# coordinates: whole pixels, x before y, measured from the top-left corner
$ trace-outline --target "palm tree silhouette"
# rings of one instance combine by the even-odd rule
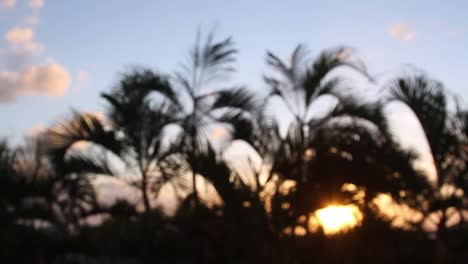
[[[42,134],[32,138],[28,138],[25,143],[13,149],[8,149],[4,142],[0,148],[1,152],[2,187],[5,188],[2,199],[8,209],[5,213],[5,219],[9,219],[15,224],[19,219],[29,225],[34,225],[38,221],[43,221],[51,225],[54,229],[66,234],[75,232],[79,226],[79,220],[88,215],[96,212],[96,198],[88,173],[106,173],[101,170],[105,167],[86,157],[77,155],[68,157],[60,163],[51,162],[47,154],[47,143]]]
[[[147,69],[138,69],[125,75],[110,93],[103,93],[102,97],[109,103],[108,116],[114,127],[116,132],[122,135],[119,141],[121,150],[119,153],[129,168],[137,168],[137,173],[141,176],[136,185],[141,191],[145,209],[148,212],[151,208],[149,193],[150,189],[155,195],[169,179],[159,168],[160,162],[170,154],[170,149],[165,147],[163,141],[163,133],[167,125],[173,122],[178,110],[176,95],[166,78]],[[163,99],[159,102],[155,102],[154,94],[158,94]],[[159,178],[155,173],[159,172]]]
[[[175,179],[160,171],[159,163],[169,154],[171,149],[163,146],[162,135],[166,126],[170,123],[177,108],[171,101],[175,101],[175,96],[167,80],[162,76],[158,75],[147,69],[135,69],[134,71],[124,74],[119,83],[114,87],[110,93],[103,93],[102,96],[109,104],[107,120],[101,120],[95,115],[83,113],[76,113],[70,118],[56,125],[48,132],[49,150],[55,162],[61,164],[76,143],[85,141],[95,146],[87,149],[88,153],[89,161],[103,165],[107,170],[105,174],[111,176],[117,176],[140,190],[145,212],[149,212],[152,208],[151,204],[150,193],[156,197],[163,185]],[[155,103],[152,97],[153,93],[162,95],[163,101]],[[87,155],[82,152],[81,156]]]
[[[277,56],[270,52],[267,53],[267,63],[280,74],[275,77],[265,76],[265,81],[270,86],[270,91],[265,101],[259,118],[260,122],[255,125],[254,134],[238,136],[247,141],[257,150],[263,160],[263,164],[271,168],[265,184],[277,176],[277,189],[274,193],[271,206],[272,215],[276,215],[275,209],[283,212],[286,207],[288,212],[294,212],[291,220],[294,224],[300,214],[308,214],[317,208],[311,204],[312,196],[319,202],[321,198],[317,189],[311,193],[308,185],[324,188],[324,179],[320,180],[320,175],[311,175],[311,166],[320,146],[336,147],[319,140],[326,139],[318,136],[320,131],[328,129],[330,124],[345,118],[364,120],[372,124],[382,131],[388,130],[379,104],[364,103],[359,97],[342,93],[348,84],[343,76],[334,74],[335,70],[342,68],[349,68],[366,79],[371,79],[362,63],[353,56],[352,50],[346,47],[341,47],[324,51],[311,61],[307,59],[305,46],[299,45],[293,52],[289,63],[285,63]],[[285,136],[281,135],[280,126],[285,125],[280,123],[267,111],[270,98],[279,98],[282,103],[293,117]],[[334,98],[336,102],[330,105],[328,110],[322,115],[314,116],[311,112],[314,103],[324,97]],[[286,180],[293,180],[295,188],[293,194],[296,198],[287,202],[281,200],[279,190]],[[241,121],[238,126],[244,126],[245,120]],[[341,179],[340,184],[346,183]]]
[[[237,51],[231,38],[227,38],[220,41],[215,41],[213,33],[208,34],[205,40],[201,39],[202,35],[198,33],[187,63],[181,66],[181,70],[175,73],[175,80],[182,89],[179,102],[181,109],[176,116],[177,121],[175,124],[180,128],[177,140],[181,152],[192,168],[192,196],[194,205],[199,206],[199,198],[196,178],[198,163],[197,158],[204,153],[208,153],[211,147],[208,138],[208,130],[210,125],[217,123],[234,123],[239,117],[255,109],[255,97],[243,87],[223,87],[220,81],[225,80],[229,73],[233,72],[232,62],[234,62]]]
[[[430,152],[435,170],[435,182],[426,172],[425,185],[409,185],[408,189],[415,194],[409,196],[405,193],[404,200],[424,215],[421,225],[425,220],[431,221],[435,213],[439,215],[436,220],[438,237],[446,240],[449,219],[455,214],[459,214],[461,221],[458,223],[463,224],[463,212],[467,206],[468,202],[464,194],[467,186],[466,155],[467,133],[466,112],[460,109],[458,102],[456,111],[449,111],[447,92],[442,83],[429,78],[420,72],[394,79],[388,85],[390,93],[387,103],[396,101],[405,104],[415,115],[421,126],[430,148]]]
[[[148,192],[150,188],[156,195],[164,184],[176,178],[180,187],[185,184],[183,175],[178,172],[179,177],[171,177],[162,169],[168,156],[182,155],[192,168],[197,167],[197,157],[208,150],[208,125],[215,123],[226,123],[255,108],[254,97],[245,88],[239,87],[203,91],[205,85],[215,83],[234,69],[228,64],[233,61],[236,50],[232,48],[233,43],[230,38],[215,43],[211,33],[202,46],[199,36],[191,54],[191,64],[182,68],[186,71],[176,72],[176,80],[184,91],[177,91],[164,76],[156,74],[147,69],[138,69],[124,76],[118,85],[109,93],[102,93],[103,98],[109,102],[108,120],[113,130],[107,129],[102,121],[95,117],[77,114],[71,119],[59,125],[60,129],[52,129],[48,139],[53,143],[51,149],[58,162],[77,141],[88,141],[102,147],[125,164],[128,169],[137,168],[136,172],[126,172],[133,174],[138,174],[137,181],[129,181],[141,190],[146,212],[151,208]],[[194,203],[198,206],[198,196],[195,178],[197,169],[192,169],[192,188]],[[169,141],[165,141],[169,124],[177,134]],[[160,95],[156,99],[153,94]]]

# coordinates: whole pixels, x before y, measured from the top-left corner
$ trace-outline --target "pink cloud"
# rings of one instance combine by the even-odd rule
[[[28,27],[23,27],[17,26],[10,29],[5,35],[5,40],[9,43],[11,48],[15,51],[23,53],[30,53],[35,54],[39,52],[43,49],[42,45],[35,42],[34,37],[34,32],[32,28]]]
[[[0,7],[3,8],[7,9],[12,8],[15,6],[16,2],[16,0],[1,0],[0,3]]]
[[[406,42],[410,42],[410,41],[414,40],[416,33],[408,24],[400,22],[392,25],[391,26],[389,30],[390,35],[395,38]]]
[[[34,38],[35,36],[33,28],[29,27],[15,26],[7,31],[4,36],[5,39],[9,46],[6,49],[6,55],[7,67],[11,70],[16,70],[21,69],[30,61],[31,57],[39,54],[43,51],[44,47],[43,45],[36,42]]]
[[[71,82],[70,72],[61,65],[53,62],[49,62],[44,64],[29,66],[18,72],[0,71],[0,102],[6,102],[14,100],[17,97],[21,95],[43,95],[53,97],[63,95],[70,86]]]
[[[7,45],[3,50],[0,59],[4,59],[6,63],[3,68],[0,68],[0,103],[10,102],[23,95],[39,95],[51,97],[55,97],[63,95],[70,87],[71,83],[71,76],[67,69],[63,66],[51,60],[39,63],[31,64],[44,49],[44,45],[36,42],[35,37],[35,26],[38,22],[40,13],[40,9],[44,7],[45,0],[27,0],[28,5],[33,11],[32,15],[23,19],[23,25],[18,25],[8,29],[4,36],[5,41]],[[0,6],[7,7],[13,7],[17,0],[0,0]],[[77,76],[79,81],[83,82],[87,77],[84,72]]]
[[[33,8],[34,9],[40,9],[44,6],[45,2],[44,0],[29,0],[29,7]]]
[[[18,26],[11,29],[5,34],[5,38],[10,44],[14,45],[23,44],[32,41],[33,39],[34,34],[32,29],[31,28],[23,27],[18,27]]]

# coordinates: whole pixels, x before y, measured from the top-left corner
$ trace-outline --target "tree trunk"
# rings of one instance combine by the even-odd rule
[[[193,191],[192,189],[193,199],[193,204],[194,208],[198,208],[199,206],[198,192],[196,182],[196,174],[192,169],[192,185]]]
[[[145,213],[148,213],[151,209],[151,207],[147,191],[147,178],[146,174],[143,174],[142,177],[143,177],[142,182],[142,186],[141,190],[143,198],[144,205],[144,209]]]

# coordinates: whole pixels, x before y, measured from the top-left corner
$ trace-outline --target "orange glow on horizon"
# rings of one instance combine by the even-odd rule
[[[344,232],[357,226],[360,224],[363,218],[363,214],[356,205],[330,205],[330,206],[320,209],[315,212],[315,216],[318,220],[325,234],[331,235]]]

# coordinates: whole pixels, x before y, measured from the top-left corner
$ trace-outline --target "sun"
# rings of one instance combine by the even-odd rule
[[[357,206],[353,205],[330,205],[330,206],[320,209],[315,212],[315,215],[319,222],[325,234],[330,235],[339,233],[344,232],[357,226],[361,223],[363,217],[362,213]]]

